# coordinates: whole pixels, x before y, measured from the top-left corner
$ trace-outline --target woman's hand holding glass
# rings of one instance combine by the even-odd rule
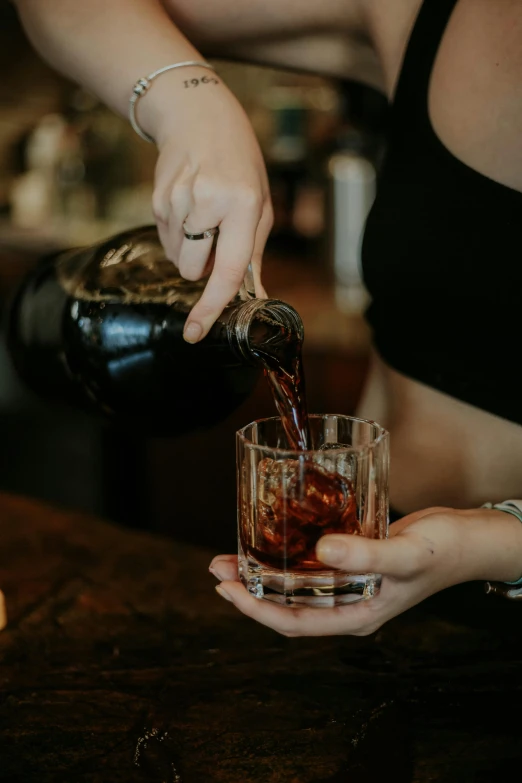
[[[510,581],[518,579],[522,572],[522,524],[513,516],[501,511],[485,509],[461,510],[436,507],[412,513],[390,526],[389,540],[375,540],[349,535],[324,536],[318,543],[317,552],[319,559],[327,565],[359,573],[374,572],[383,574],[380,593],[374,598],[349,605],[326,608],[288,608],[251,596],[237,578],[237,558],[233,556],[218,556],[211,562],[210,571],[221,581],[217,591],[246,615],[288,637],[336,635],[366,636],[376,631],[385,623],[438,591],[466,581]]]

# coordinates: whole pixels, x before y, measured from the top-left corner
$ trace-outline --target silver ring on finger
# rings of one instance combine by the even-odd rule
[[[187,239],[192,240],[201,240],[211,238],[219,234],[219,227],[215,227],[207,229],[203,231],[194,233],[188,231],[186,227],[185,223],[183,223],[183,229],[184,235]]]

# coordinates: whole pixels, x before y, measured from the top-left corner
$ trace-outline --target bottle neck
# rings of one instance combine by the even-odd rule
[[[291,334],[301,343],[304,336],[304,329],[302,321],[298,313],[289,305],[279,300],[271,299],[253,299],[240,304],[232,310],[226,326],[229,345],[238,358],[251,364],[257,364],[256,355],[256,349],[283,332],[285,335]]]

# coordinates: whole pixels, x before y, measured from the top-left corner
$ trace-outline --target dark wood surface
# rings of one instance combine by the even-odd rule
[[[0,584],[6,595],[9,625],[0,635],[0,778],[1,782],[133,783],[144,779],[157,783],[363,783],[427,781],[490,783],[511,778],[522,762],[520,707],[522,703],[522,608],[499,599],[486,599],[478,585],[447,593],[396,620],[370,638],[285,639],[239,615],[233,607],[216,596],[207,567],[213,552],[150,534],[121,529],[92,517],[57,510],[17,496],[0,496]]]

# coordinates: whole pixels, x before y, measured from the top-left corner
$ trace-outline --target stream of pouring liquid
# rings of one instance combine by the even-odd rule
[[[269,340],[258,346],[253,347],[253,353],[264,368],[265,375],[269,383],[276,408],[280,416],[290,449],[301,451],[309,449],[311,444],[306,396],[306,388],[302,356],[302,340],[296,335],[280,329],[279,340]]]

